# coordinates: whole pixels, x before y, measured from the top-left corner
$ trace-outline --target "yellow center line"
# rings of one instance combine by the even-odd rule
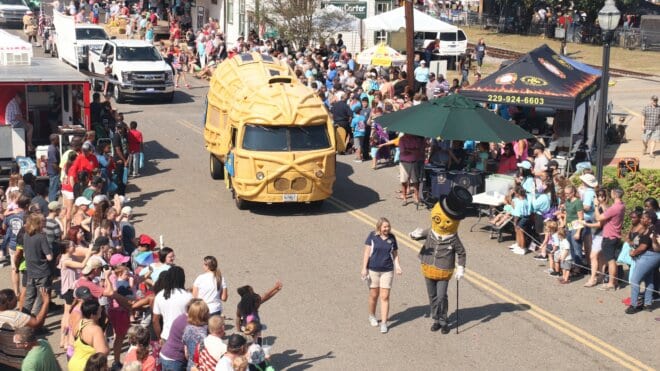
[[[535,304],[515,294],[502,286],[472,270],[466,272],[464,279],[475,286],[492,294],[502,300],[517,306],[530,308],[524,312],[589,348],[630,370],[654,370],[654,369],[619,349],[594,336],[574,325],[554,315]],[[327,202],[344,211],[356,219],[361,221],[367,225],[372,226],[376,224],[376,219],[367,214],[332,196]],[[393,228],[392,233],[406,246],[417,253],[420,249],[420,243],[413,240],[407,235]],[[203,133],[202,129],[185,120],[175,120],[178,124],[199,134]],[[626,108],[632,115],[639,115]]]
[[[578,342],[614,361],[624,367],[631,370],[653,370],[653,368],[647,365],[613,346],[570,323],[552,314],[533,303],[515,294],[491,280],[469,269],[464,277],[468,282],[488,292],[505,301],[518,306],[524,306],[530,309],[523,311],[525,312]],[[332,196],[328,201],[336,207],[347,212],[348,214],[370,226],[375,225],[376,219]],[[400,242],[417,253],[420,249],[420,243],[411,239],[405,234],[392,228],[392,232]]]
[[[636,112],[629,108],[625,106],[622,106],[622,108],[632,115],[638,118],[642,118],[643,117],[640,113]]]
[[[176,120],[176,123],[186,128],[190,129],[195,132],[199,134],[203,134],[203,130],[202,129],[186,120]]]

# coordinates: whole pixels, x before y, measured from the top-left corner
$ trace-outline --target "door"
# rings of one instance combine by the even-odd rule
[[[440,46],[439,50],[441,55],[455,56],[461,54],[461,51],[459,47],[458,36],[458,32],[440,32]]]

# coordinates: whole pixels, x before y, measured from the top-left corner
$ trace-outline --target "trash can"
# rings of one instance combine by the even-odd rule
[[[562,27],[556,27],[554,31],[554,38],[559,39],[564,39],[566,35],[565,36],[565,32],[566,30]]]

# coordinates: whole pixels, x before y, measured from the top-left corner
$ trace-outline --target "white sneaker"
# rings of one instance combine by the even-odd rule
[[[369,322],[372,327],[377,327],[378,325],[378,321],[375,316],[371,315],[369,315]]]
[[[520,248],[521,247],[516,247],[512,249],[513,254],[524,255],[526,254],[526,249]]]
[[[518,243],[515,243],[511,245],[507,248],[512,249],[518,248],[520,247],[516,244]]]
[[[388,328],[386,323],[384,321],[380,326],[380,332],[384,334],[388,332]]]

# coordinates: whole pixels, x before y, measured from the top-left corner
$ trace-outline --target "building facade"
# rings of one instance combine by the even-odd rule
[[[225,39],[229,47],[233,47],[240,36],[246,36],[250,30],[257,30],[255,12],[256,6],[259,0],[197,0],[196,5],[196,15],[194,18],[193,25],[195,29],[199,29],[208,21],[210,17],[217,19],[219,24],[225,35]]]
[[[193,25],[195,29],[201,28],[211,17],[218,20],[221,28],[225,34],[225,39],[229,47],[233,47],[238,37],[247,35],[251,29],[258,32],[258,26],[256,22],[256,13],[260,3],[266,2],[269,0],[197,0],[193,17]],[[400,0],[323,0],[320,6],[333,5],[342,9],[348,14],[352,15],[359,19],[362,19],[388,11],[400,6]],[[349,51],[357,52],[362,48],[366,48],[374,45],[381,41],[387,42],[389,36],[387,32],[371,31],[366,32],[360,28],[356,29],[337,31],[342,34],[344,42]]]

